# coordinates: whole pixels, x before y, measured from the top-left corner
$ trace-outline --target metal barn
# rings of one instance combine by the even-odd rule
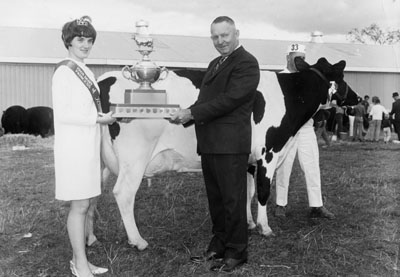
[[[55,65],[66,56],[67,52],[61,40],[61,31],[57,29],[27,28],[16,27],[0,27],[0,36],[5,38],[0,45],[0,109],[4,110],[11,105],[20,105],[26,108],[34,106],[52,106],[51,97],[51,79]],[[326,57],[332,64],[344,59],[348,63],[345,72],[345,78],[351,87],[361,95],[379,96],[383,105],[390,109],[392,101],[391,94],[395,91],[400,91],[400,45],[385,46],[375,45],[328,43],[306,42],[298,42],[306,45],[307,51],[307,61],[311,64],[315,63],[319,57]],[[205,37],[166,35],[153,35],[155,51],[149,57],[160,66],[165,66],[173,70],[178,69],[203,70],[207,67],[209,61],[218,55],[209,38]],[[120,70],[122,66],[134,64],[141,58],[131,33],[119,32],[100,32],[97,38],[90,57],[86,61],[97,77],[110,70]],[[285,63],[286,47],[293,42],[289,41],[246,39],[240,39],[241,44],[257,58],[262,70],[280,71]],[[138,86],[132,82],[132,87]]]

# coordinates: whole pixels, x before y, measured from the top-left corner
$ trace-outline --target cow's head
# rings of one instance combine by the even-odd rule
[[[324,58],[320,58],[315,65],[310,65],[302,59],[298,58],[295,58],[295,63],[296,67],[299,71],[314,70],[317,74],[321,73],[320,77],[324,79],[325,78],[327,82],[333,81],[337,84],[337,88],[336,92],[332,95],[332,100],[337,100],[338,106],[357,105],[359,97],[357,93],[353,91],[349,85],[344,81],[344,70],[346,63],[344,60],[332,65]]]

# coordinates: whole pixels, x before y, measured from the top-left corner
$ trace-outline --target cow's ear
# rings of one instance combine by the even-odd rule
[[[299,72],[302,71],[308,70],[307,69],[311,66],[301,57],[295,57],[294,61],[296,68]]]
[[[338,71],[342,72],[346,66],[346,62],[343,60],[342,60],[337,63],[333,65],[334,69],[337,71]]]
[[[318,59],[317,64],[323,64],[321,63],[325,64],[329,64],[330,66],[330,64],[325,57],[322,57]]]

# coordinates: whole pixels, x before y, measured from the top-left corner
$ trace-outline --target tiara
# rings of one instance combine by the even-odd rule
[[[78,25],[83,25],[88,26],[89,23],[91,23],[91,18],[88,16],[83,16],[79,19],[76,19],[77,26]]]

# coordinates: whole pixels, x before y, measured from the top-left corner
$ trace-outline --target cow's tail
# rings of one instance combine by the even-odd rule
[[[118,175],[119,170],[119,166],[117,157],[114,151],[110,134],[109,130],[106,126],[102,126],[101,130],[102,134],[101,145],[101,157],[103,164],[106,168],[103,169],[103,178],[108,175],[106,171],[108,170],[117,175]]]
[[[255,99],[253,103],[253,119],[256,124],[260,123],[263,118],[265,113],[266,103],[264,97],[261,92],[257,90],[256,93]]]

